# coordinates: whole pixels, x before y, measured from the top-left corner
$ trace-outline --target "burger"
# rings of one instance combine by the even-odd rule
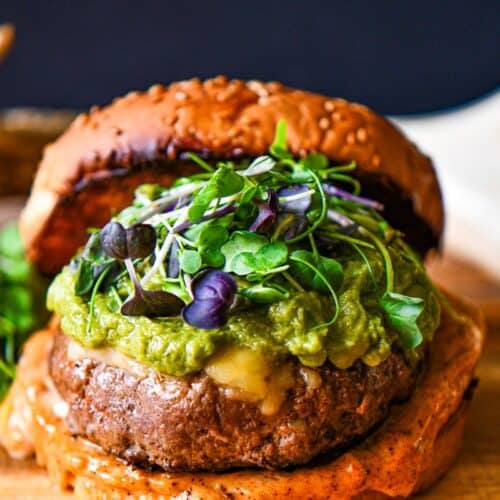
[[[56,275],[48,291],[47,306],[54,315],[48,327],[28,341],[8,401],[10,416],[3,432],[19,437],[10,444],[34,451],[56,484],[82,498],[376,498],[409,496],[428,488],[450,467],[459,450],[465,413],[482,344],[483,322],[477,310],[433,285],[422,263],[426,255],[439,247],[444,218],[440,188],[431,162],[391,123],[363,106],[278,85],[217,78],[205,81],[193,80],[131,93],[104,108],[80,115],[60,138],[46,149],[20,223],[28,257],[42,273]]]

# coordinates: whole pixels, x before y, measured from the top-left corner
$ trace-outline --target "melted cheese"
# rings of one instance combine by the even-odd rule
[[[277,412],[286,398],[287,390],[295,385],[292,370],[289,364],[276,364],[260,353],[247,348],[231,346],[218,353],[210,359],[204,369],[207,374],[218,384],[227,388],[226,395],[231,398],[251,402],[258,403],[263,415],[271,415]]]

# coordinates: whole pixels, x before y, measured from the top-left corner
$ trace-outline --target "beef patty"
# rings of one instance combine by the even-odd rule
[[[124,369],[91,359],[71,360],[68,356],[68,338],[59,331],[55,337],[50,370],[56,388],[69,405],[68,424],[73,434],[83,436],[130,463],[146,467],[157,466],[169,471],[222,470],[238,467],[280,468],[309,462],[316,456],[342,447],[365,434],[384,418],[391,402],[407,398],[414,389],[416,374],[407,364],[402,354],[394,352],[377,367],[369,367],[359,361],[348,370],[339,370],[328,362],[313,371],[321,377],[321,384],[310,384],[299,361],[293,362],[294,385],[275,414],[265,416],[255,403],[231,399],[224,387],[219,386],[204,372],[180,378],[153,374],[140,376]]]

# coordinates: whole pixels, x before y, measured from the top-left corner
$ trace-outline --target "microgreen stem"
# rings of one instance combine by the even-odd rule
[[[353,161],[346,165],[337,166],[331,167],[324,169],[321,170],[321,176],[325,175],[327,176],[331,174],[345,172],[349,172],[353,171],[357,168],[357,164]]]
[[[366,215],[360,214],[353,214],[355,213],[351,214],[351,218],[356,222],[367,229],[372,232],[376,232],[380,230],[378,223],[372,219],[372,218]]]
[[[315,259],[317,260],[319,257],[319,253],[315,241],[314,237],[312,233],[311,233],[308,235],[312,251]]]
[[[191,183],[182,185],[171,189],[167,194],[152,202],[150,206],[142,213],[137,222],[138,223],[142,223],[146,221],[156,214],[160,213],[183,196],[187,196],[200,189],[207,183],[205,182],[200,182],[198,183]]]
[[[233,203],[227,205],[217,208],[205,213],[196,223],[197,224],[214,218],[221,217],[233,212],[237,209]],[[188,228],[195,224],[191,221],[186,221],[181,224],[176,225],[176,226],[173,230],[176,234],[184,231]]]
[[[313,329],[316,329],[333,324],[337,319],[340,311],[340,307],[337,295],[330,283],[326,278],[319,270],[316,266],[305,260],[295,256],[291,256],[290,260],[300,263],[304,265],[313,271],[320,279],[326,287],[330,293],[333,299],[335,306],[335,312],[332,318],[328,321],[315,326]]]
[[[282,273],[283,277],[285,277],[294,288],[300,292],[304,292],[304,288],[287,272],[286,271]]]
[[[348,175],[333,173],[335,174],[329,174],[327,178],[331,180],[335,180],[339,181],[344,182],[351,185],[353,188],[353,195],[357,196],[358,195],[360,194],[361,190],[361,186],[360,182],[356,179]]]
[[[325,194],[320,180],[316,173],[307,167],[306,170],[313,179],[318,191],[319,197],[320,195],[321,207],[320,214],[314,223],[307,228],[304,232],[289,240],[288,241],[289,244],[298,242],[308,236],[308,234],[313,233],[323,222],[327,214],[328,207],[326,195]]]
[[[133,263],[131,259],[125,259],[124,262],[128,273],[131,279],[131,280],[136,288],[140,288],[141,287],[141,283],[140,283]]]
[[[336,239],[360,246],[372,249],[375,249],[375,246],[370,243],[360,239],[351,237],[343,234],[336,231],[323,231],[320,233],[330,238]]]
[[[214,169],[212,166],[197,155],[189,151],[186,155],[189,159],[205,170],[210,173],[214,173]]]
[[[294,195],[279,197],[279,199],[278,199],[280,203],[285,203],[298,200],[309,197],[316,192],[312,189],[308,190]]]
[[[289,269],[289,265],[287,264],[281,266],[273,268],[263,272],[258,272],[259,276],[265,276],[278,273],[281,272],[283,272]]]
[[[172,244],[175,237],[175,229],[186,220],[187,212],[177,221],[177,222],[168,233],[164,241],[160,250],[156,256],[155,262],[145,274],[141,281],[142,286],[145,286],[151,279],[163,264],[167,256]]]
[[[341,213],[337,211],[332,209],[328,209],[327,211],[327,215],[328,219],[336,223],[342,227],[347,227],[352,226],[354,225],[354,221],[348,217]]]
[[[361,248],[355,243],[350,242],[352,243],[350,243],[355,250],[360,256],[364,262],[366,266],[372,281],[375,290],[378,290],[378,284],[375,277],[371,264],[368,258]]]
[[[380,203],[378,201],[356,195],[351,193],[332,185],[324,183],[323,187],[327,195],[336,197],[349,202],[376,210],[383,210],[384,206]]]
[[[386,278],[386,292],[392,292],[394,287],[394,274],[391,256],[387,248],[383,242],[376,236],[367,229],[363,227],[359,227],[359,232],[372,240],[380,252],[383,258],[384,262]]]
[[[292,214],[288,214],[283,217],[276,226],[270,241],[274,241],[278,240],[281,233],[284,227],[285,227],[294,220],[294,215]]]

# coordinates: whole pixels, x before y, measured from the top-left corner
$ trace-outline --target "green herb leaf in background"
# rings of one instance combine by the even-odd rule
[[[48,316],[45,306],[45,294],[48,283],[38,275],[25,258],[21,241],[16,224],[9,224],[0,231],[0,401],[4,398],[15,376],[15,366],[22,346],[32,331],[42,326]]]

